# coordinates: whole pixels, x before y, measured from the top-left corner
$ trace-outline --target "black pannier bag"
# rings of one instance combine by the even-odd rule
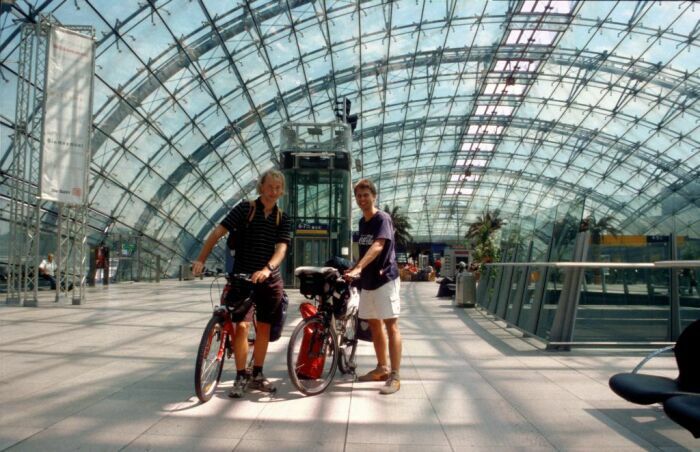
[[[371,331],[368,320],[357,317],[356,334],[356,338],[363,341],[372,342],[373,340]]]
[[[242,292],[250,294],[250,286],[247,285],[238,281],[228,282],[224,287],[221,297],[221,304],[226,306],[230,315],[231,315],[232,321],[237,322],[243,321],[253,305],[253,301],[251,296],[245,296],[240,293]]]
[[[322,272],[314,271],[303,271],[297,274],[300,284],[300,293],[310,300],[318,296],[324,297],[330,294],[333,289],[335,282],[340,276],[337,270],[329,267],[323,267],[328,270]]]
[[[351,296],[350,285],[345,281],[337,281],[334,286],[332,296],[333,312],[336,319],[343,319],[347,313],[348,303]]]
[[[282,335],[282,333],[287,316],[289,302],[289,298],[286,292],[287,291],[283,291],[282,299],[278,311],[279,311],[276,318],[271,325],[269,342],[274,342],[278,340]]]

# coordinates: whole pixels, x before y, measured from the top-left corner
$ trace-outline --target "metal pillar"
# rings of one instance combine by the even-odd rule
[[[585,272],[585,268],[570,268],[565,270],[565,278],[558,303],[557,309],[550,333],[549,342],[563,342],[568,343],[572,341],[577,309],[580,296],[581,288]],[[583,262],[587,254],[590,235],[590,231],[586,231],[577,233],[575,245],[574,254],[572,258],[572,262]],[[547,349],[569,350],[569,345],[548,345]]]
[[[11,305],[38,306],[38,267],[41,260],[39,249],[42,200],[39,191],[41,160],[41,140],[43,129],[44,98],[49,34],[51,27],[58,24],[52,16],[40,18],[38,22],[22,25],[19,53],[14,141],[12,151],[12,162],[8,172],[10,224],[8,251],[8,286],[6,304]],[[59,232],[57,287],[60,291],[60,273],[66,273],[62,260],[69,255],[61,246],[61,236]],[[67,28],[94,36],[94,28],[90,26],[63,26]],[[83,212],[83,226],[79,241],[85,242],[84,207],[79,207]],[[70,231],[68,236],[77,237],[76,231]],[[59,224],[63,221],[59,212]]]
[[[8,252],[8,281],[7,304],[16,305],[37,306],[39,251],[40,202],[38,196],[40,161],[40,149],[39,140],[41,136],[45,68],[49,25],[48,21],[35,24],[26,24],[22,27],[18,67],[16,112],[15,113],[15,132],[12,163],[10,170],[10,228]]]
[[[77,219],[75,223],[75,230],[73,246],[74,265],[73,280],[74,287],[73,292],[72,304],[75,305],[83,304],[85,300],[86,272],[87,267],[86,263],[87,259],[87,244],[86,225],[87,209],[84,205],[77,208]]]
[[[676,267],[671,267],[669,270],[669,275],[670,279],[669,284],[670,312],[670,340],[675,342],[682,331],[681,324],[681,315],[679,277],[680,269]],[[677,237],[675,233],[671,233],[669,237],[669,260],[673,261],[678,260],[678,254]]]
[[[55,302],[59,301],[60,293],[62,292],[67,296],[72,294],[72,305],[78,305],[84,303],[85,269],[86,254],[85,249],[86,238],[85,229],[85,207],[79,206],[59,205],[59,213],[57,237],[58,248],[57,253],[57,281],[62,281],[57,286]],[[74,291],[68,291],[72,287]]]

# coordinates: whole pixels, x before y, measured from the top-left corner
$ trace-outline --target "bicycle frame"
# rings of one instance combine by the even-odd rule
[[[233,354],[232,343],[235,334],[236,326],[233,322],[225,306],[218,306],[213,313],[213,316],[223,318],[223,332],[224,336],[221,342],[217,356],[217,360],[221,360],[226,352],[226,344],[228,343],[230,347],[227,357],[229,357]]]
[[[331,295],[321,296],[320,295],[313,298],[317,309],[317,311],[312,318],[318,318],[322,323],[324,327],[324,330],[330,332],[335,338],[339,348],[343,346],[343,340],[348,341],[348,343],[355,343],[359,340],[355,337],[349,340],[345,335],[345,331],[340,332],[336,326],[336,322],[345,321],[340,319],[335,318],[333,311],[332,297]],[[341,364],[339,359],[338,364],[342,373],[347,373],[345,369],[341,368]],[[357,312],[354,312],[350,317],[357,317]]]

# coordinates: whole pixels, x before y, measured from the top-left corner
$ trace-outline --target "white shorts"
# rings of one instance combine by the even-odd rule
[[[400,313],[400,300],[399,296],[400,284],[400,278],[388,282],[374,290],[361,290],[360,294],[359,313],[359,317],[365,319],[383,319],[398,318]]]

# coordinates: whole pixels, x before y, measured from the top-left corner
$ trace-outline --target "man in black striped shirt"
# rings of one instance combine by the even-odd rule
[[[234,397],[241,397],[245,389],[256,389],[268,392],[274,392],[275,388],[264,376],[262,371],[269,341],[271,324],[280,313],[283,288],[283,282],[278,268],[284,259],[291,240],[291,226],[289,218],[277,207],[277,200],[284,194],[285,182],[283,174],[277,170],[272,169],[263,173],[258,182],[257,189],[260,196],[254,201],[243,201],[236,205],[207,238],[197,260],[193,262],[193,274],[198,275],[203,270],[206,259],[220,238],[229,233],[235,233],[236,252],[233,273],[251,273],[251,277],[257,324],[256,337],[253,354],[254,360],[253,375],[248,375],[246,368],[246,361],[248,353],[248,319],[244,316],[232,319],[236,324],[236,333],[234,339],[234,351],[237,370],[237,377],[229,396]],[[226,302],[229,306],[237,304],[250,293],[251,285],[238,279],[228,293]]]

